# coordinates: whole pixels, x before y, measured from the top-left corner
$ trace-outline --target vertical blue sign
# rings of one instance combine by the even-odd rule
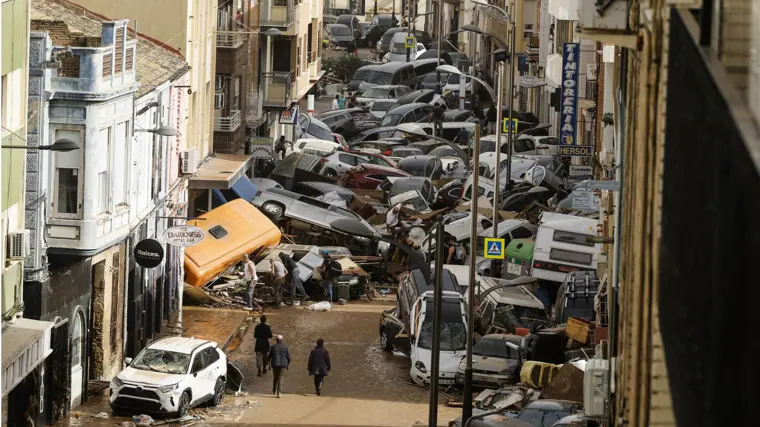
[[[577,121],[578,87],[578,70],[580,50],[578,43],[565,43],[563,46],[563,52],[561,94],[560,131],[560,145],[576,145]]]

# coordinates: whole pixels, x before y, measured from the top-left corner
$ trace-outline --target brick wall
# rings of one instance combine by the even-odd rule
[[[93,257],[92,329],[91,333],[92,347],[89,372],[91,379],[108,380],[120,370],[122,365],[122,358],[124,315],[124,275],[122,262],[124,251],[124,246],[118,246],[109,249]]]
[[[121,72],[123,64],[124,56],[124,51],[123,53],[124,45],[124,27],[116,28],[115,35],[115,47],[114,45],[115,53],[115,69],[117,73]]]
[[[132,70],[134,66],[134,53],[135,49],[131,48],[126,50],[125,69],[128,70]]]
[[[113,55],[111,54],[107,54],[103,55],[103,62],[102,77],[106,77],[111,76],[112,72],[112,67]]]
[[[68,26],[64,21],[44,20],[30,20],[30,27],[31,31],[48,31],[50,37],[54,46],[59,46],[84,47],[88,46],[88,37],[84,37],[83,33],[70,31]]]
[[[57,75],[58,77],[79,78],[80,74],[80,55],[72,55],[74,56],[65,57],[61,58],[61,68],[58,70]]]

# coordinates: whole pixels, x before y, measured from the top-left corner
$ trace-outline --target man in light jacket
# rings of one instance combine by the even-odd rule
[[[252,311],[253,308],[253,299],[255,287],[255,284],[258,279],[254,262],[250,259],[247,254],[242,257],[244,266],[244,270],[245,278],[248,284],[247,301],[247,308]]]
[[[277,335],[275,344],[271,346],[268,356],[268,360],[273,372],[273,393],[277,398],[281,398],[281,391],[282,379],[284,375],[284,371],[288,369],[291,359],[288,347],[283,342],[283,335]]]

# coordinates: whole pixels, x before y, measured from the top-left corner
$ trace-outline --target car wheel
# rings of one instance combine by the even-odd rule
[[[338,173],[334,170],[333,169],[329,169],[325,171],[325,176],[330,177],[337,177]]]
[[[190,396],[188,392],[184,392],[181,396],[179,402],[177,414],[177,418],[181,418],[187,415],[189,410],[190,404]]]
[[[387,330],[384,326],[380,332],[380,340],[382,349],[386,351],[393,351],[393,346],[388,336]]]
[[[213,399],[212,402],[212,406],[217,406],[222,403],[224,397],[224,393],[226,388],[226,381],[221,377],[219,377],[216,382]]]
[[[270,203],[266,203],[262,205],[262,209],[267,216],[274,220],[279,220],[283,215],[283,210],[282,206],[276,203]]]

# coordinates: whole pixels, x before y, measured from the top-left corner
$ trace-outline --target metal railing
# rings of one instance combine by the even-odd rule
[[[257,126],[264,122],[263,101],[264,99],[262,91],[250,91],[247,96],[247,107],[245,121],[248,126]]]
[[[268,72],[261,75],[261,86],[263,94],[263,105],[270,106],[285,106],[290,100],[293,81],[293,73],[289,72]]]
[[[241,110],[230,110],[230,116],[215,117],[214,126],[214,131],[231,132],[236,130],[242,125],[241,118]]]
[[[262,0],[260,4],[260,26],[279,27],[287,27],[294,23],[294,8],[297,5],[294,0]]]
[[[598,80],[587,80],[585,84],[585,94],[583,98],[591,100],[597,100],[598,92]]]
[[[232,48],[237,47],[243,44],[246,40],[247,34],[243,32],[231,31],[218,31],[216,38],[217,47],[226,48]]]

